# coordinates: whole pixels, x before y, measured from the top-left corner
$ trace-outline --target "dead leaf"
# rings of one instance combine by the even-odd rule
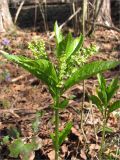
[[[68,151],[68,146],[67,148],[66,144],[64,144],[61,146],[62,152],[63,152],[62,157],[66,157],[65,156]]]
[[[81,143],[83,143],[83,139],[84,139],[83,135],[79,134],[81,133],[75,128],[73,126],[71,130],[72,132],[72,133],[76,135],[77,137],[78,135],[78,139],[79,139]]]
[[[90,150],[99,150],[100,148],[101,147],[97,144],[91,144],[90,146]]]
[[[55,158],[55,152],[56,151],[52,150],[48,153],[48,156],[50,160],[54,160]]]
[[[43,144],[42,139],[37,136],[36,138],[35,136],[35,140],[34,138],[36,145],[37,143],[37,147],[36,150],[37,150],[41,148]]]
[[[82,159],[87,160],[86,154],[84,149],[81,149],[81,151],[80,155]]]
[[[34,160],[35,156],[35,152],[30,152],[28,159],[29,160]],[[24,155],[20,154],[20,156],[21,160],[25,159],[24,158]]]
[[[71,159],[72,160],[80,160],[72,156]]]
[[[94,158],[97,154],[97,152],[100,148],[101,147],[97,144],[91,144],[89,148],[90,149],[89,154],[91,157],[92,158]]]

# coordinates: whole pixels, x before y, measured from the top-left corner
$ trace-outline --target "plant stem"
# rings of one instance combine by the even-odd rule
[[[80,117],[81,115],[80,119],[81,118],[80,128],[82,129],[83,127],[83,120],[84,110],[83,112],[84,107],[85,95],[85,79],[83,82],[83,95],[82,100],[81,113]]]
[[[59,109],[55,109],[55,160],[58,160],[59,156]],[[55,107],[58,108],[59,106],[59,95],[56,100],[56,102]]]
[[[106,121],[106,117],[103,122],[103,126],[102,137],[101,146],[99,154],[99,160],[102,160],[103,159],[102,156],[104,150],[105,140],[105,131]]]

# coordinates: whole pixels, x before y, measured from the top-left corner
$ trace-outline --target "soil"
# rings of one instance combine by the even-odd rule
[[[13,137],[13,132],[12,132],[14,128],[18,130],[20,134],[20,137],[29,139],[34,134],[31,128],[31,125],[36,116],[36,112],[41,111],[42,113],[40,120],[38,136],[41,140],[42,146],[39,150],[35,151],[35,156],[34,160],[42,159],[45,160],[54,160],[54,152],[52,142],[50,135],[54,129],[54,114],[51,106],[52,106],[53,101],[50,95],[46,86],[39,80],[15,64],[8,61],[1,56],[0,57],[0,142],[4,136],[9,135]],[[61,131],[64,127],[67,121],[73,121],[73,126],[71,132],[68,137],[65,141],[61,146],[60,153],[61,159],[72,160],[96,160],[98,151],[100,146],[101,136],[101,132],[99,129],[102,122],[102,117],[98,110],[90,105],[88,96],[95,93],[95,88],[97,85],[97,80],[95,76],[85,81],[85,92],[84,115],[85,120],[84,124],[83,129],[85,133],[79,129],[80,123],[80,117],[82,101],[83,91],[82,83],[76,85],[66,92],[64,96],[71,99],[70,100],[69,104],[65,111],[61,110],[60,113],[60,129]],[[1,42],[5,38],[11,41],[7,49],[10,54],[23,55],[32,57],[32,54],[30,50],[28,50],[28,42],[35,38],[39,39],[43,39],[46,43],[46,48],[48,53],[54,62],[54,50],[55,44],[54,40],[49,41],[47,35],[44,33],[34,32],[30,30],[17,30],[13,33],[0,35],[0,48],[5,49]],[[86,45],[91,45],[89,44],[94,43],[100,48],[98,53],[89,60],[116,60],[120,59],[120,42],[119,40],[120,36],[117,32],[100,29],[95,32],[95,34],[91,38],[87,38],[85,42]],[[107,140],[107,148],[105,154],[106,156],[110,152],[112,152],[114,157],[116,156],[115,152],[118,147],[119,149],[120,135],[120,110],[111,115],[107,125],[112,128],[114,132],[106,134]],[[116,76],[120,76],[120,66],[115,68],[104,73],[105,79],[109,82]],[[11,160],[15,159],[9,156],[9,152],[7,147],[4,144],[0,149],[0,160]],[[117,100],[120,99],[120,91],[119,89],[113,100]],[[114,145],[110,145],[113,140]],[[119,116],[116,116],[116,113],[119,113]]]

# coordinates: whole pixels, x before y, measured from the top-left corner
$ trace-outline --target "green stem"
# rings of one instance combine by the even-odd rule
[[[101,146],[99,154],[99,160],[100,160],[104,159],[102,157],[104,149],[105,141],[105,127],[107,122],[106,121],[106,117],[103,122],[103,126],[102,137]]]
[[[58,160],[59,156],[59,109],[55,109],[55,160]],[[56,102],[55,107],[58,108],[59,106],[59,96],[56,100]]]

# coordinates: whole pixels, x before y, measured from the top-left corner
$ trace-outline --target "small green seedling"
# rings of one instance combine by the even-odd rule
[[[29,138],[29,142],[28,143],[28,138],[22,138],[20,137],[20,133],[18,132],[16,128],[10,128],[9,131],[9,135],[3,137],[2,140],[1,144],[0,144],[1,146],[6,145],[8,148],[10,152],[9,156],[15,158],[21,157],[22,160],[29,160],[32,154],[33,154],[33,156],[35,155],[34,152],[42,147],[42,140],[36,135],[33,136]]]
[[[29,44],[29,48],[33,51],[34,57],[33,59],[22,56],[12,55],[2,51],[0,52],[9,60],[15,62],[41,80],[48,86],[49,91],[52,96],[54,102],[53,107],[53,108],[55,115],[55,133],[52,133],[51,136],[55,150],[55,160],[58,160],[59,156],[59,152],[60,146],[63,142],[70,132],[72,126],[71,122],[67,123],[65,128],[60,132],[59,131],[59,110],[61,109],[65,109],[68,103],[67,99],[62,100],[62,98],[61,98],[65,91],[81,81],[90,77],[98,73],[114,67],[120,64],[120,62],[112,61],[97,61],[89,63],[86,64],[87,60],[87,58],[93,54],[96,50],[95,46],[91,46],[87,48],[84,48],[83,45],[84,38],[82,34],[78,37],[74,38],[71,33],[68,33],[68,35],[64,37],[56,21],[54,28],[56,44],[55,57],[56,55],[56,63],[54,64],[49,58],[45,50],[45,45],[43,41],[37,42],[32,42],[32,44]]]
[[[27,143],[20,138],[13,140],[13,142],[9,145],[8,145],[10,152],[10,157],[18,158],[18,156],[21,156],[23,160],[29,160],[30,156],[30,154],[34,151],[39,149],[38,146],[38,144],[34,141],[36,140],[32,139],[32,142]]]
[[[32,123],[32,129],[35,135],[36,134],[37,134],[39,130],[40,122],[40,118],[41,118],[43,114],[42,110],[41,112],[36,112],[35,118]]]
[[[106,84],[106,80],[105,79],[102,75],[103,74],[98,74],[98,78],[99,86],[97,90],[97,96],[93,95],[89,98],[93,101],[91,102],[96,105],[99,110],[102,114],[103,118],[102,135],[101,147],[100,152],[100,160],[102,160],[103,149],[105,145],[105,133],[107,126],[106,127],[107,123],[107,122],[111,113],[116,110],[120,108],[120,100],[118,100],[114,102],[112,102],[112,98],[115,94],[119,88],[120,87],[118,78],[113,79],[109,85]]]

